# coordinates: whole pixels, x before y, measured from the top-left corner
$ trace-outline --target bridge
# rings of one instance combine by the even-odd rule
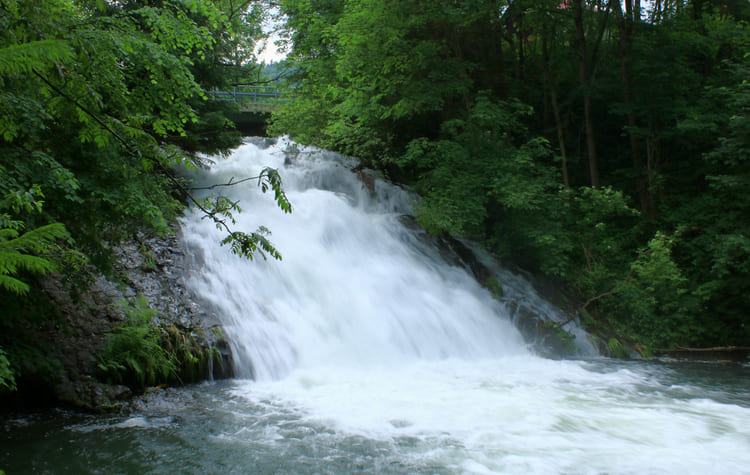
[[[230,117],[237,129],[247,136],[265,136],[270,114],[284,99],[276,86],[237,86],[227,91],[212,90],[205,93],[214,101],[225,101],[237,103],[240,112]]]
[[[214,101],[230,101],[238,104],[241,112],[250,113],[269,113],[274,109],[283,101],[282,96],[277,87],[273,86],[236,86],[230,91],[208,91],[207,93]]]

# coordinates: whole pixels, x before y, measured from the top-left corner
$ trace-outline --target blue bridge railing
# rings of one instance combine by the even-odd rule
[[[221,91],[215,90],[206,92],[213,100],[220,101],[230,101],[238,103],[242,111],[253,112],[268,112],[275,108],[282,100],[282,96],[277,87],[273,86],[237,86],[228,91]]]

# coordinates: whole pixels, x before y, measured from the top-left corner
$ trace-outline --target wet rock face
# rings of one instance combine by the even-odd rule
[[[118,258],[120,273],[127,278],[123,293],[125,298],[130,301],[137,297],[145,297],[150,307],[156,310],[158,323],[165,328],[171,327],[177,329],[184,340],[188,340],[206,350],[218,350],[221,359],[215,364],[202,364],[212,372],[202,376],[198,374],[190,376],[184,371],[180,371],[183,382],[194,382],[205,379],[218,379],[231,377],[231,356],[229,346],[223,335],[223,330],[217,316],[208,309],[212,308],[200,300],[185,284],[186,265],[194,256],[187,256],[185,249],[180,242],[179,229],[175,235],[165,237],[140,235],[132,242],[121,245],[115,253]]]
[[[495,299],[503,303],[512,322],[532,350],[543,357],[554,358],[607,354],[601,351],[601,339],[584,331],[577,323],[577,319],[571,317],[571,313],[558,309],[553,305],[541,308],[528,298],[526,294],[535,293],[540,289],[545,301],[559,301],[558,290],[547,282],[536,280],[530,275],[523,273],[524,279],[530,283],[528,290],[508,288],[506,292],[506,284],[513,284],[512,279],[504,284],[494,268],[463,242],[449,236],[442,236],[435,241],[444,258],[449,262],[454,262],[471,272],[475,279],[489,291]]]
[[[40,343],[48,346],[62,365],[62,373],[57,385],[55,397],[60,402],[87,409],[102,410],[116,408],[121,400],[129,398],[131,394],[127,387],[102,384],[95,378],[99,373],[98,358],[105,346],[107,335],[125,320],[122,301],[132,301],[137,297],[145,298],[149,306],[157,311],[153,323],[167,330],[171,338],[178,338],[194,347],[197,355],[206,355],[206,361],[197,361],[192,368],[179,368],[180,379],[183,383],[196,382],[201,380],[231,377],[231,353],[216,316],[204,310],[197,298],[186,286],[184,280],[186,256],[177,236],[160,237],[140,235],[132,241],[121,244],[113,251],[117,259],[112,278],[108,279],[97,273],[82,292],[71,291],[52,275],[43,280],[43,288],[60,314],[58,321],[50,320],[41,331]]]
[[[184,284],[185,264],[185,249],[180,245],[177,235],[164,237],[139,235],[136,240],[120,245],[115,251],[118,263],[115,267],[119,274],[123,276],[124,284],[122,288],[123,297],[128,301],[140,296],[146,298],[151,308],[157,310],[159,319],[164,323],[188,330],[208,329],[219,326],[219,320],[214,316],[202,311],[196,296]]]

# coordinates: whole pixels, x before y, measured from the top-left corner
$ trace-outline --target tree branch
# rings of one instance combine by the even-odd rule
[[[593,297],[588,300],[581,308],[581,310],[585,310],[590,304],[607,296],[609,296],[615,293],[617,287],[622,284],[626,283],[630,280],[634,273],[634,268],[632,263],[630,269],[628,273],[622,281],[615,282],[609,290],[603,293]],[[640,260],[644,257],[653,252],[653,249],[650,248],[645,250],[639,254],[634,262],[634,264]]]
[[[239,5],[235,8],[234,9],[231,1],[230,4],[230,9],[231,11],[226,19],[231,20],[234,16],[234,15],[242,11],[247,9],[247,7],[254,1],[252,0],[246,0]]]
[[[105,130],[110,134],[125,147],[126,151],[137,158],[143,158],[144,156],[139,149],[133,145],[114,130],[97,115],[77,100],[67,94],[55,85],[35,69],[32,69],[33,73],[55,92],[72,103],[78,108],[93,119]],[[207,209],[191,194],[189,190],[173,176],[160,160],[153,157],[145,156],[149,160],[155,164],[166,176],[169,181],[182,193],[199,209],[206,215],[210,217],[216,224],[223,228],[232,235],[235,235],[224,219],[221,219],[216,216],[216,211],[212,212]]]
[[[190,190],[211,190],[220,187],[227,187],[232,186],[248,181],[258,179],[263,177],[259,175],[260,176],[250,177],[244,178],[234,182],[234,177],[230,178],[229,182],[221,184],[214,184],[210,186],[202,187],[191,187]]]

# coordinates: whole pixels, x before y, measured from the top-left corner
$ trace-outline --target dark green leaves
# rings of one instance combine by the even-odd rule
[[[416,212],[422,224],[433,233],[447,232],[482,239],[505,259],[561,279],[591,312],[609,320],[622,336],[652,345],[701,344],[750,344],[750,323],[744,309],[750,307],[750,122],[749,118],[750,35],[743,1],[711,11],[707,2],[657,2],[636,16],[637,2],[491,0],[454,1],[386,0],[341,1],[285,0],[280,3],[288,17],[296,76],[291,80],[297,97],[275,114],[275,133],[288,133],[299,140],[350,154],[415,187],[421,196]]]
[[[261,226],[258,231],[249,234],[242,232],[232,232],[222,240],[222,245],[231,245],[231,249],[234,254],[252,259],[256,253],[260,254],[263,259],[267,259],[266,252],[272,257],[281,261],[282,257],[266,237],[271,231]]]
[[[73,53],[68,43],[63,40],[49,39],[51,40],[42,40],[8,46],[4,48],[0,48],[0,75],[11,77],[16,77],[24,74],[28,74],[34,69],[46,69],[59,63],[63,63],[70,60]]]
[[[65,281],[81,269],[84,253],[101,271],[110,272],[111,251],[122,239],[143,231],[167,233],[176,216],[183,210],[188,187],[170,170],[174,165],[194,163],[191,154],[224,152],[240,144],[240,138],[227,121],[228,107],[207,103],[204,91],[247,79],[252,69],[252,37],[258,33],[255,13],[240,11],[236,3],[203,0],[144,2],[116,2],[65,0],[24,1],[8,0],[0,3],[0,232],[0,342],[14,366],[22,359],[35,332],[25,313],[16,310],[27,306],[22,298],[34,299],[33,308],[41,308],[45,297],[33,288],[33,278],[57,269]],[[288,212],[290,208],[276,175],[270,174],[262,180]],[[148,371],[140,360],[130,358],[113,363],[146,375]],[[254,242],[260,251],[272,254],[267,243],[256,237],[237,249],[250,251]],[[212,218],[233,211],[231,204],[217,203]],[[0,371],[0,385],[10,380]],[[48,319],[52,312],[37,310]]]
[[[19,278],[19,274],[26,273],[41,275],[49,273],[57,269],[56,261],[50,255],[53,245],[57,242],[68,237],[67,231],[61,223],[54,223],[41,226],[26,232],[22,232],[25,226],[23,222],[12,218],[23,213],[35,212],[39,213],[42,209],[41,192],[38,187],[34,187],[30,190],[10,192],[0,202],[0,288],[17,295],[28,293],[30,286]]]
[[[286,213],[291,213],[292,209],[291,204],[288,200],[283,190],[282,185],[281,178],[277,170],[267,167],[262,170],[258,178],[258,183],[263,193],[267,192],[269,188],[273,190],[274,194],[274,198],[280,208]]]

